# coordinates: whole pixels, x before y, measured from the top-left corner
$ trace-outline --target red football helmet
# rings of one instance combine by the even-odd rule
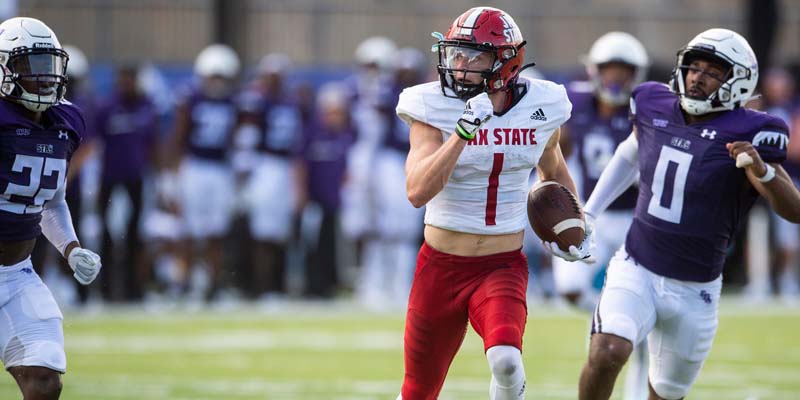
[[[499,9],[488,7],[476,7],[468,10],[455,19],[448,31],[443,37],[439,34],[440,39],[437,46],[439,55],[438,71],[444,96],[468,99],[482,92],[491,93],[511,88],[516,82],[523,63],[525,42],[517,25],[511,16]],[[466,73],[480,74],[484,81],[478,84],[466,81],[464,77]]]

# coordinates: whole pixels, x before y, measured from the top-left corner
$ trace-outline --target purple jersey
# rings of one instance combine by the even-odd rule
[[[602,119],[597,113],[597,102],[593,85],[589,82],[574,82],[567,87],[568,96],[573,105],[572,117],[567,121],[567,131],[581,168],[583,178],[582,191],[584,198],[588,198],[596,185],[601,173],[612,157],[619,143],[623,141],[630,135],[632,128],[627,108],[622,107],[608,119]],[[637,195],[637,188],[633,185],[619,197],[608,208],[612,210],[630,210],[635,207]]]
[[[765,162],[780,163],[785,159],[788,140],[788,128],[782,120],[761,112],[742,108],[720,113],[713,119],[686,125],[678,97],[662,84],[648,81],[634,89],[631,113],[637,130],[640,179],[639,194],[634,219],[626,239],[626,249],[633,259],[661,276],[687,281],[707,282],[716,279],[720,275],[731,238],[759,194],[749,183],[743,169],[737,168],[726,147],[726,143],[737,141],[751,141]]]
[[[209,160],[222,161],[226,159],[232,136],[232,132],[237,120],[237,109],[232,97],[218,99],[206,97],[199,89],[194,89],[184,96],[182,102],[188,108],[190,123],[190,130],[188,142],[188,153],[196,157]]]
[[[241,112],[252,114],[257,116],[259,122],[258,127],[261,134],[256,145],[258,151],[264,152],[281,156],[288,156],[296,154],[302,143],[302,116],[299,108],[290,102],[283,100],[278,101],[272,100],[255,90],[243,92],[236,101]]]
[[[311,124],[305,135],[302,150],[302,154],[307,170],[308,198],[320,204],[324,210],[331,212],[339,211],[340,203],[340,190],[346,171],[348,153],[356,138],[356,133],[351,129],[347,129],[337,132],[326,127],[317,121]]]
[[[107,182],[125,182],[141,180],[145,169],[149,163],[152,148],[157,137],[157,128],[158,114],[153,104],[144,96],[132,102],[126,102],[115,96],[100,106],[97,115],[97,132],[104,145],[103,158],[103,179]]]
[[[65,101],[51,107],[42,113],[42,124],[34,123],[22,113],[24,109],[19,105],[0,99],[0,241],[20,241],[38,237],[41,232],[40,222],[43,205],[53,198],[56,191],[64,186],[68,162],[79,144],[85,129],[85,123],[79,108]]]

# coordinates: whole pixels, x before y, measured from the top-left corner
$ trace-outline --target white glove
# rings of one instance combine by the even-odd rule
[[[494,115],[493,106],[489,98],[487,93],[483,92],[467,100],[463,114],[457,122],[456,132],[463,140],[470,140],[474,139],[478,129],[490,119]]]
[[[594,224],[594,217],[584,212],[585,226],[585,235],[583,240],[579,247],[572,245],[569,248],[567,252],[561,250],[555,242],[551,242],[541,241],[546,250],[559,257],[567,261],[572,262],[581,260],[586,263],[595,263],[596,259],[592,257],[591,252],[595,246],[593,234]]]
[[[88,285],[96,278],[99,273],[102,266],[100,256],[89,250],[82,248],[74,248],[70,253],[68,257],[68,264],[74,272],[74,278],[83,285]]]

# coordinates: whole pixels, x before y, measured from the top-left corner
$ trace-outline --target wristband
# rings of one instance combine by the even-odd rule
[[[457,123],[456,128],[456,134],[462,139],[468,141],[473,140],[475,137],[475,133],[469,134],[465,129],[461,127],[461,125]]]
[[[766,173],[761,177],[757,178],[760,182],[765,183],[766,183],[772,180],[775,176],[776,175],[775,168],[770,165],[765,163],[766,169]]]

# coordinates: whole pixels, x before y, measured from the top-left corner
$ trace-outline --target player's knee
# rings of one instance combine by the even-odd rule
[[[621,369],[626,362],[632,351],[632,345],[630,341],[621,337],[610,334],[599,333],[592,336],[589,360],[591,364],[598,368],[617,370]]]
[[[60,374],[53,370],[47,368],[37,367],[26,368],[25,372],[21,376],[20,384],[24,399],[31,398],[53,400],[57,400],[62,390],[62,384]]]
[[[653,390],[660,399],[669,400],[676,400],[683,399],[686,395],[688,391],[688,387],[687,386],[661,379],[656,378],[655,380],[651,380],[651,386]]]
[[[512,346],[496,346],[489,349],[486,354],[490,365],[490,369],[492,374],[498,382],[505,386],[507,386],[515,383],[517,375],[525,374],[523,369],[521,353],[518,349]]]

